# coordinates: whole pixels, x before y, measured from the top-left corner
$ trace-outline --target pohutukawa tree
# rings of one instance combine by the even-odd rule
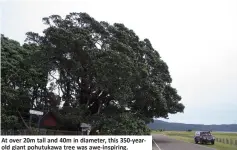
[[[58,112],[68,120],[72,124],[83,122],[91,123],[93,129],[91,133],[94,134],[96,130],[100,130],[102,134],[146,134],[150,132],[145,126],[155,117],[168,117],[168,113],[173,114],[184,111],[184,106],[180,102],[181,98],[177,93],[176,89],[171,86],[172,80],[167,65],[161,58],[148,39],[140,40],[133,30],[129,29],[122,24],[116,23],[111,25],[103,21],[99,22],[85,13],[71,13],[64,18],[57,15],[53,15],[42,20],[48,27],[43,31],[43,35],[31,32],[27,32],[27,38],[28,46],[34,44],[39,49],[37,54],[41,57],[34,57],[34,60],[39,62],[38,65],[43,66],[50,76],[56,79],[56,84],[61,90],[62,109]],[[52,75],[56,73],[58,76]]]

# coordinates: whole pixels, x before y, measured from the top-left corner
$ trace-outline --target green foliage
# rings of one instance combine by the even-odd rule
[[[140,40],[133,30],[129,29],[122,24],[116,23],[111,25],[104,21],[99,22],[85,13],[71,13],[64,18],[54,15],[43,18],[44,23],[49,26],[44,31],[42,36],[36,33],[28,32],[26,42],[22,47],[16,42],[3,37],[3,50],[4,68],[4,81],[10,81],[17,84],[18,89],[12,87],[8,90],[9,83],[6,82],[4,87],[6,99],[22,102],[16,106],[31,104],[30,108],[34,107],[42,109],[43,106],[56,111],[64,122],[65,126],[76,125],[82,122],[86,122],[91,124],[94,130],[99,129],[102,134],[147,134],[149,130],[146,127],[146,123],[149,123],[155,117],[168,117],[169,113],[183,112],[184,107],[180,102],[181,98],[176,91],[171,85],[172,80],[168,71],[168,67],[154,48],[148,39]],[[46,86],[48,82],[48,74],[57,81],[49,88]],[[55,95],[52,91],[58,87],[63,95]],[[15,73],[16,77],[8,79],[10,73]],[[57,110],[60,102],[63,103],[62,110]],[[59,77],[52,76],[52,72],[57,72]],[[117,129],[111,126],[113,124],[117,125]],[[12,52],[16,55],[13,58]],[[23,105],[22,100],[26,101]]]
[[[105,119],[100,121],[104,123],[100,130],[100,134],[105,135],[149,135],[150,133],[150,131],[146,125],[146,124],[144,121],[137,117],[129,113],[122,113],[118,115],[117,116],[108,118],[103,118]]]
[[[13,129],[18,127],[19,125],[18,121],[18,117],[14,115],[8,115],[6,111],[2,106],[1,108],[1,126],[4,127],[6,128],[4,129]]]
[[[7,128],[11,127],[16,124],[12,123],[9,127],[9,121],[18,122],[19,118],[21,118],[21,123],[22,123],[29,118],[29,109],[33,108],[37,109],[41,109],[44,102],[49,98],[50,98],[48,93],[46,89],[47,82],[47,70],[44,69],[42,65],[38,65],[34,58],[37,53],[37,46],[33,44],[31,45],[26,44],[22,46],[17,42],[8,38],[1,34],[1,107],[6,111],[1,116],[5,122],[2,123],[2,128]],[[16,126],[21,129],[22,124]]]

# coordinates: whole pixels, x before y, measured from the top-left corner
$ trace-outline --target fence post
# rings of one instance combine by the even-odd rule
[[[229,140],[227,138],[226,140],[226,144],[229,144]]]

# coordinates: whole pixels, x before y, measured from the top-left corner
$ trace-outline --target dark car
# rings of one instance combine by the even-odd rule
[[[212,132],[206,131],[198,131],[196,132],[195,133],[194,140],[196,144],[199,143],[204,144],[211,143],[213,145],[215,142],[215,137],[210,133]]]

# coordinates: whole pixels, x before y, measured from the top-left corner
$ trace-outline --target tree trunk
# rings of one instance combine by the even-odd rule
[[[17,111],[22,121],[25,126],[29,131],[31,134],[32,132],[32,128],[28,126],[24,119],[18,109]]]

